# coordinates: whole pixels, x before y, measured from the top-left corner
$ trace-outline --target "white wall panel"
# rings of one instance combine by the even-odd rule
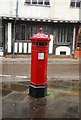
[[[27,43],[24,43],[24,51],[22,52],[27,53]]]
[[[76,36],[76,28],[74,26],[73,35],[73,41],[72,50],[73,55],[74,53],[75,46]]]
[[[55,0],[55,6],[54,17],[58,20],[79,20],[79,8],[74,8],[70,7],[70,1],[72,0],[62,0],[58,1],[60,0]]]
[[[19,52],[17,51],[18,49],[18,43],[15,43],[15,53]]]
[[[8,53],[11,53],[11,41],[12,35],[11,37],[12,31],[12,24],[10,23],[8,23]]]
[[[49,45],[49,54],[52,54],[53,52],[53,35],[50,35],[51,42],[50,40]]]
[[[22,43],[19,43],[19,53],[22,53]]]
[[[28,53],[31,53],[31,43],[28,43]]]

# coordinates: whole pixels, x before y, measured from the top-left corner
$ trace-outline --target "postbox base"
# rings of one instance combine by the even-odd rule
[[[30,84],[29,89],[29,95],[33,97],[38,98],[45,97],[47,94],[47,84],[43,85],[36,85]]]

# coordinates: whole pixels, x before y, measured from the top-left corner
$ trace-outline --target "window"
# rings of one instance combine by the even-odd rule
[[[50,5],[49,0],[44,0],[44,5],[49,5],[49,3]]]
[[[32,0],[32,4],[37,4],[37,0]]]
[[[26,25],[24,24],[19,25],[19,23],[16,27],[16,32],[15,36],[16,40],[25,40],[26,38]]]
[[[30,4],[31,2],[31,0],[26,0],[25,3]]]
[[[71,0],[70,6],[73,7],[75,7],[75,0]]]
[[[81,1],[81,0],[71,0],[70,5],[72,7],[80,7]]]
[[[50,0],[25,0],[25,4],[26,3],[29,5],[40,5],[49,6],[50,4]]]
[[[25,25],[21,25],[21,40],[25,40],[25,33],[26,29],[25,31],[26,27]]]
[[[76,5],[76,7],[80,7],[80,5],[81,1],[79,0],[77,0]]]
[[[65,25],[61,26],[63,25],[58,25],[58,27],[56,26],[55,25],[53,29],[54,29],[53,35],[54,33],[54,44],[61,45],[65,45],[71,43],[72,43],[73,35],[72,37],[73,32],[72,34],[73,30],[73,27],[71,26]]]
[[[43,0],[38,0],[38,4],[43,4]]]
[[[60,51],[60,55],[66,55],[66,51]]]

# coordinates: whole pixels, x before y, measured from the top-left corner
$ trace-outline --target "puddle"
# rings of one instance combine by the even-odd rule
[[[22,92],[26,91],[28,88],[29,87],[18,84],[11,84],[11,89],[15,91]]]
[[[58,81],[54,80],[56,81],[49,81],[48,83],[48,87],[51,88],[59,89],[66,90],[71,90],[72,88],[72,91],[77,92],[79,92],[79,81],[78,80],[74,81],[76,80],[67,81],[57,80]]]
[[[2,97],[3,97],[11,93],[12,91],[11,90],[7,90],[3,89],[2,92]]]
[[[24,82],[20,81],[22,82],[18,82],[19,84],[27,86],[30,84],[30,81],[22,81]]]
[[[14,83],[16,84],[8,83],[3,83],[2,85],[2,89],[13,90],[13,91],[22,92],[26,91],[28,88],[28,86],[26,86],[18,84]]]
[[[72,104],[74,105],[69,106],[67,110],[68,112],[76,114],[77,113],[78,114],[79,113],[78,109],[78,105],[74,104],[76,105]]]
[[[78,93],[74,93],[69,91],[65,92],[66,91],[62,92],[59,92],[56,96],[56,98],[66,97],[80,95]]]
[[[75,87],[71,89],[72,92],[77,93],[81,92],[81,89],[79,87]]]
[[[43,98],[39,98],[37,99],[33,99],[29,104],[31,109],[35,110],[37,108],[46,106],[47,99]]]
[[[75,80],[77,81],[64,81],[60,80],[58,81],[54,80],[56,81],[48,81],[48,86],[47,95],[48,97],[53,96],[55,96],[56,95],[55,90],[60,90],[64,91],[62,94],[60,91],[59,95],[56,96],[67,96],[72,94],[79,93],[79,81]],[[20,92],[24,92],[28,93],[29,88],[28,90],[30,82],[28,81],[24,81],[22,82],[14,82],[16,83],[10,82],[4,82],[2,83],[2,87],[3,93],[2,91],[3,96],[4,96],[12,92],[13,91]],[[49,89],[52,90],[54,91],[49,91]],[[66,90],[68,92],[65,92]]]

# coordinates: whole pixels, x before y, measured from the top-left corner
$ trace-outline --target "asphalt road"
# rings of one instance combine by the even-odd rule
[[[47,75],[47,78],[50,79],[59,79],[68,80],[66,79],[71,80],[69,79],[73,80],[71,79],[79,80],[79,73],[80,73],[79,69],[80,71],[79,66],[79,61],[74,59],[48,59]],[[12,80],[16,78],[25,78],[25,80],[28,79],[30,79],[31,73],[30,71],[31,67],[31,60],[29,59],[6,59],[8,58],[2,60],[2,75],[0,75],[1,76],[5,77],[3,78],[7,78],[11,77]]]

